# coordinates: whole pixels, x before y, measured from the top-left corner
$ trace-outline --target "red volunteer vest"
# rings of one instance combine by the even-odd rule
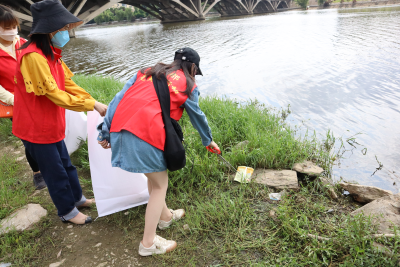
[[[32,143],[43,144],[47,144],[59,142],[65,138],[65,109],[58,106],[51,101],[45,96],[37,96],[33,93],[27,93],[26,86],[33,86],[25,82],[20,70],[21,61],[24,55],[35,52],[43,56],[47,61],[53,76],[57,84],[59,89],[65,91],[65,75],[60,61],[61,53],[60,49],[54,48],[54,60],[46,57],[40,49],[33,43],[25,49],[21,50],[21,54],[18,59],[17,68],[17,84],[15,88],[14,114],[13,121],[13,134],[22,139]]]
[[[119,132],[125,130],[130,132],[146,142],[163,151],[164,151],[165,141],[166,136],[163,124],[161,107],[153,84],[152,77],[145,79],[145,75],[139,71],[137,75],[137,81],[127,91],[124,95],[117,108],[112,121],[110,132]],[[179,122],[184,109],[180,107],[184,104],[188,97],[182,92],[186,90],[186,79],[182,70],[178,70],[167,77],[170,91],[171,107],[170,117]],[[195,84],[192,91],[196,86]]]
[[[14,92],[14,88],[17,82],[16,73],[16,67],[18,58],[22,52],[18,49],[27,41],[22,38],[21,37],[17,43],[16,41],[15,48],[17,59],[16,61],[10,54],[9,54],[5,51],[1,49],[0,50],[0,85],[2,86],[8,91],[12,93]]]

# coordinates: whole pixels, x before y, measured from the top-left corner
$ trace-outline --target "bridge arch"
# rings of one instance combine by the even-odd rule
[[[256,14],[274,12],[281,8],[287,8],[291,6],[292,0],[281,1],[277,0],[59,0],[68,10],[79,18],[83,20],[85,24],[109,8],[118,3],[131,5],[144,11],[159,19],[162,23],[182,21],[204,20],[206,15],[213,9],[220,13],[223,16],[230,16]],[[16,14],[21,19],[21,28],[25,31],[30,31],[33,19],[30,10],[30,5],[41,0],[1,0],[2,4],[7,5],[14,9]],[[70,36],[75,36],[73,31]]]

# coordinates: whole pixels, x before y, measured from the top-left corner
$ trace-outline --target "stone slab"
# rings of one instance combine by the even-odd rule
[[[37,204],[28,204],[16,211],[0,222],[0,234],[8,233],[13,230],[22,231],[29,228],[34,224],[40,221],[41,218],[47,215],[47,210],[42,207],[41,205]]]
[[[345,183],[341,182],[340,185],[343,189],[349,192],[357,202],[364,203],[368,203],[377,199],[387,196],[393,195],[393,193],[392,192],[388,190],[384,190],[374,186],[368,186],[355,184]]]
[[[378,233],[383,234],[394,234],[393,227],[394,226],[398,227],[400,224],[400,210],[398,207],[400,203],[400,194],[395,194],[397,195],[392,195],[383,197],[373,201],[356,210],[351,213],[351,215],[363,214],[366,216],[371,216],[372,222],[378,226]]]
[[[253,174],[252,179],[257,183],[263,184],[269,187],[281,190],[284,189],[298,190],[299,188],[297,177],[297,172],[290,170],[276,170],[266,169],[268,170],[260,169],[256,169]]]
[[[297,171],[297,172],[305,174],[311,177],[316,177],[320,175],[324,170],[320,167],[314,164],[313,162],[309,161],[305,161],[301,163],[295,163],[293,166],[293,170]]]

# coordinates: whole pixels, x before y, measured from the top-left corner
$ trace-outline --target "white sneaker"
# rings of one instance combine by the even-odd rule
[[[143,246],[142,242],[140,242],[139,251],[139,255],[144,256],[150,256],[154,254],[162,254],[167,253],[172,251],[177,247],[177,243],[175,241],[171,240],[167,240],[157,235],[156,235],[153,241],[153,245],[151,247],[147,248]]]
[[[170,209],[171,213],[172,213],[172,217],[170,221],[166,222],[162,220],[159,220],[158,227],[161,230],[168,228],[172,223],[174,221],[176,221],[180,219],[185,216],[185,210],[183,209],[174,210]]]

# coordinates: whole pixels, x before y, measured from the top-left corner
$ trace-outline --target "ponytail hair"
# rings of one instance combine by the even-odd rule
[[[171,64],[167,64],[160,62],[154,66],[141,69],[141,73],[146,75],[146,79],[151,76],[155,75],[159,80],[163,73],[166,77],[170,74],[180,69],[183,71],[186,79],[186,89],[181,93],[185,93],[190,98],[193,87],[195,83],[195,77],[197,69],[195,64],[187,61],[183,61],[179,55]]]

